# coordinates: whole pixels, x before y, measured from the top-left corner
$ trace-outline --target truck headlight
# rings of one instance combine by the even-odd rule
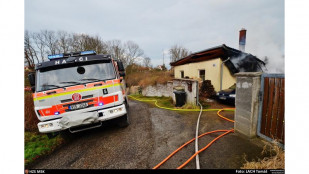
[[[221,95],[219,94],[221,93],[216,93],[217,96]]]
[[[40,125],[41,128],[48,128],[53,126],[53,123],[50,123],[46,124]]]
[[[235,99],[236,95],[237,94],[230,94],[229,97],[234,97]]]
[[[122,108],[116,108],[118,109],[114,109],[110,110],[111,115],[112,113],[116,113],[122,111]]]

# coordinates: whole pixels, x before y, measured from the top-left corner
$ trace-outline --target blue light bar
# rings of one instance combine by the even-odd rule
[[[83,51],[79,54],[82,55],[87,55],[92,54],[96,54],[96,52],[92,50],[88,51]]]
[[[65,56],[62,54],[57,54],[53,55],[48,55],[48,59],[54,59],[59,58],[63,58]]]

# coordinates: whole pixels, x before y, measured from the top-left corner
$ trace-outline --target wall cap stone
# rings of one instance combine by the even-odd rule
[[[244,76],[251,77],[261,76],[263,73],[261,72],[242,72],[234,74],[235,76],[240,77]]]
[[[183,78],[179,79],[180,78],[174,78],[173,81],[175,80],[176,81],[186,81],[197,82],[199,80],[191,79],[187,79]]]

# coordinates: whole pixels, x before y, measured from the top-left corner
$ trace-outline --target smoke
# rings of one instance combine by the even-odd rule
[[[269,73],[284,73],[285,71],[285,66],[284,53],[277,44],[272,43],[268,43],[268,44],[263,45],[263,48],[259,47],[255,50],[256,54],[256,56],[262,60],[266,63],[266,68],[267,68],[266,72]]]
[[[248,41],[246,47],[246,52],[256,56],[257,57],[266,63],[266,69],[267,67],[266,73],[284,73],[285,71],[285,66],[284,45],[284,37],[281,36],[275,33],[267,32],[268,30],[263,31],[259,32],[260,31],[252,30],[253,31],[248,30],[247,37]]]
[[[231,58],[231,61],[234,65],[236,69],[239,69],[240,67],[241,60],[242,62],[246,57],[246,55],[245,54],[241,54],[240,56],[235,58]],[[240,72],[244,72],[244,70],[240,70]]]

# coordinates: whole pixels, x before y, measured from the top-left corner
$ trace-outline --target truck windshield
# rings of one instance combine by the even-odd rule
[[[106,80],[115,78],[115,75],[114,68],[111,62],[108,63],[101,63],[82,65],[67,67],[59,69],[41,70],[40,69],[37,73],[37,78],[36,91],[41,91],[53,89],[61,87],[70,86],[79,84],[88,83],[94,81]]]

